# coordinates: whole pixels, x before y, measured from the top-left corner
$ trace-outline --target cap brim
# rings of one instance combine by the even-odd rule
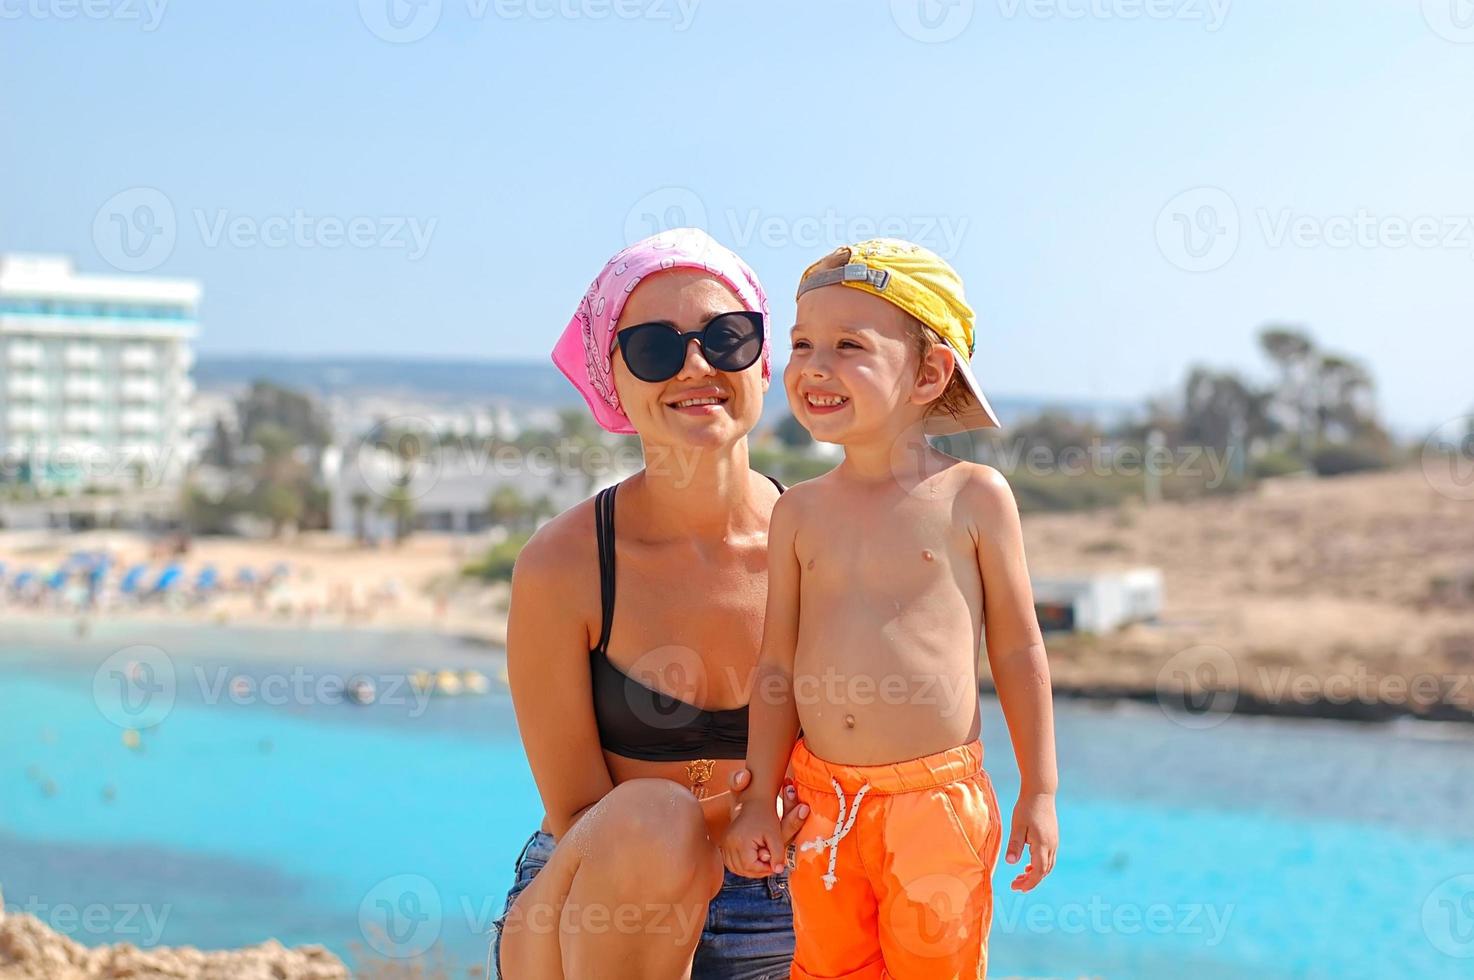
[[[967,361],[961,357],[954,357],[954,363],[956,372],[961,378],[971,397],[967,406],[956,416],[943,410],[927,417],[922,425],[927,435],[950,435],[974,429],[1001,427],[998,418],[983,392]]]

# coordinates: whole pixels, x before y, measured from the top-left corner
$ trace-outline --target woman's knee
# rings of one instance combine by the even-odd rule
[[[584,862],[595,861],[639,891],[683,892],[693,888],[703,891],[702,898],[709,898],[720,884],[721,858],[709,836],[699,803],[689,791],[670,780],[649,778],[626,781],[615,787],[600,803],[598,819],[587,828],[594,833],[584,852]]]

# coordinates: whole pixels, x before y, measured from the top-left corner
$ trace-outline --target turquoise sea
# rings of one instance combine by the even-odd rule
[[[518,849],[541,815],[506,693],[497,682],[486,696],[421,699],[403,679],[410,668],[476,667],[495,678],[501,651],[424,635],[243,630],[99,624],[88,637],[14,624],[0,628],[0,884],[7,908],[33,911],[79,941],[238,946],[274,937],[287,944],[321,942],[345,956],[432,952],[464,965],[479,964]],[[1474,730],[1428,725],[1381,727],[1236,718],[1211,726],[1179,723],[1154,705],[1059,704],[1062,850],[1054,876],[1028,897],[1006,890],[1017,868],[999,864],[991,975],[1074,978],[1468,978],[1474,967]],[[985,700],[987,762],[1006,810],[1016,795],[1017,777],[997,704]],[[341,681],[358,673],[374,679],[383,702],[362,708],[337,696]],[[124,727],[152,723],[129,748]]]

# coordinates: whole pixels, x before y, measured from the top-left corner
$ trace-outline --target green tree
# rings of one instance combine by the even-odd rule
[[[786,447],[793,450],[804,450],[813,444],[813,437],[792,414],[787,414],[777,425],[774,430],[775,437]]]

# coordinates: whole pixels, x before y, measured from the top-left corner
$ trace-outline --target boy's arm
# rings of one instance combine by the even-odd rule
[[[795,490],[791,489],[778,500],[771,514],[768,543],[768,590],[761,651],[750,696],[748,749],[746,764],[752,780],[739,797],[740,803],[760,805],[772,810],[800,726],[792,690],[792,673],[798,633],[800,571],[795,546],[797,519]]]
[[[1054,869],[1059,835],[1054,803],[1058,783],[1054,739],[1049,668],[1034,607],[1016,502],[1004,477],[991,467],[979,467],[973,495],[978,564],[982,580],[986,647],[994,682],[1011,737],[1021,776],[1020,797],[1012,815],[1005,859],[1010,864],[1020,861],[1026,844],[1031,858],[1026,868],[1010,884],[1014,891],[1029,892]]]
[[[1022,795],[1053,794],[1058,791],[1049,667],[1035,611],[1016,501],[1003,475],[989,467],[980,467],[974,488],[978,564],[983,584],[985,640],[989,663],[1020,770]]]

